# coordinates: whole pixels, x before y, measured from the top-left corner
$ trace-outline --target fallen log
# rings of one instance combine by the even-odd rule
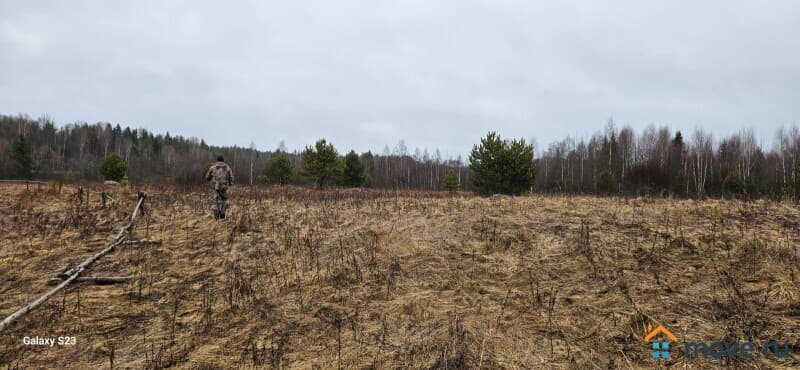
[[[119,245],[124,241],[117,238],[111,245],[92,256],[87,259],[79,265],[66,271],[61,273],[58,277],[59,279],[64,280],[78,273],[87,267],[95,261],[106,254],[112,251]]]
[[[37,299],[5,318],[0,324],[0,333],[10,324],[40,305],[56,293],[77,279],[81,273],[95,261],[106,254],[114,250],[115,246],[121,245],[125,238],[125,232],[130,231],[135,223],[137,215],[144,202],[145,195],[140,192],[138,202],[132,213],[130,222],[120,230],[116,237],[110,246],[90,257],[76,267],[65,272],[59,275],[59,279],[64,280],[60,284]]]
[[[133,279],[129,276],[125,277],[101,277],[93,276],[91,277],[78,277],[75,281],[82,282],[91,282],[97,285],[109,285],[114,284],[125,283]]]
[[[160,240],[139,239],[141,240],[126,240],[122,243],[125,245],[149,244],[159,245],[163,244],[161,240]]]
[[[120,244],[124,241],[124,233],[130,230],[134,224],[138,212],[145,198],[143,194],[140,193],[139,201],[132,214],[130,223],[122,228],[117,235],[114,242],[110,246],[87,259],[79,265],[72,269],[66,271],[57,276],[63,280],[76,273],[76,272],[85,268],[92,264],[97,259],[112,251]]]
[[[78,277],[78,274],[74,274],[56,287],[34,301],[17,311],[12,314],[3,320],[0,324],[0,331],[4,330],[7,326],[35,308],[44,302],[56,293],[68,285],[75,279]]]

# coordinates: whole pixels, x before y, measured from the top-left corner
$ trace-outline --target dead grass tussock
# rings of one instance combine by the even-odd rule
[[[665,324],[680,336],[699,341],[732,338],[753,340],[780,339],[798,343],[800,308],[797,276],[800,211],[783,203],[533,196],[483,198],[424,192],[363,191],[280,188],[235,188],[229,221],[216,222],[211,218],[206,189],[153,188],[135,237],[163,241],[160,245],[126,246],[90,268],[95,275],[133,276],[128,284],[106,286],[76,285],[9,329],[0,340],[0,365],[21,368],[46,364],[90,367],[114,365],[136,368],[481,368],[648,368],[654,365],[642,340],[647,323]],[[0,216],[3,239],[0,254],[0,314],[8,314],[46,289],[45,281],[106,243],[110,231],[122,223],[136,196],[120,189],[106,209],[96,199],[77,203],[71,190],[26,191],[9,185],[3,207],[14,211]],[[35,335],[77,335],[80,343],[72,349],[23,348],[20,337]],[[742,368],[798,366],[794,359],[734,364]],[[713,367],[726,364],[693,360],[692,366]],[[683,366],[677,351],[667,367]]]

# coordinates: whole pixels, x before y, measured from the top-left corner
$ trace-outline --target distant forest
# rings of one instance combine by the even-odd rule
[[[30,177],[34,179],[62,180],[69,170],[77,179],[102,180],[98,168],[103,158],[112,153],[117,153],[127,162],[127,174],[131,182],[202,183],[204,169],[219,155],[223,155],[234,172],[235,182],[239,184],[253,184],[264,171],[268,161],[277,154],[286,154],[294,166],[293,184],[312,184],[311,180],[302,175],[301,150],[289,152],[282,144],[273,151],[259,151],[252,147],[230,146],[223,147],[208,145],[204,140],[165,133],[155,133],[139,128],[132,128],[104,122],[90,124],[81,122],[59,126],[49,117],[34,119],[24,115],[0,115],[0,178],[7,179]],[[453,170],[467,189],[469,172],[462,159],[444,159],[437,149],[432,153],[417,150],[412,154],[402,140],[391,150],[387,146],[382,154],[367,152],[361,155],[368,186],[385,188],[440,189],[442,180],[446,173]],[[15,146],[17,152],[24,151],[29,155],[32,171],[26,176],[21,174],[15,159]],[[348,152],[341,148],[338,155],[344,156]]]
[[[681,131],[672,132],[668,127],[649,126],[639,133],[627,126],[619,130],[610,120],[603,131],[595,134],[587,140],[583,138],[568,138],[551,144],[538,160],[540,169],[536,188],[548,192],[585,193],[597,191],[598,173],[611,172],[616,192],[627,194],[648,194],[682,196],[721,196],[725,183],[734,183],[733,179],[741,182],[742,192],[753,198],[764,196],[780,198],[786,195],[800,196],[800,133],[796,125],[780,129],[775,133],[773,145],[763,149],[758,142],[752,129],[746,129],[716,140],[712,134],[697,128],[686,137]]]
[[[610,120],[604,128],[588,138],[568,138],[537,149],[536,161],[537,169],[534,191],[553,193],[597,193],[600,180],[612,183],[616,193],[685,196],[717,196],[722,194],[724,182],[733,176],[740,178],[747,194],[752,197],[793,195],[800,196],[800,132],[795,125],[777,130],[769,147],[762,147],[752,130],[743,130],[727,137],[715,138],[711,133],[698,129],[690,133],[674,132],[667,127],[650,126],[638,133],[628,126],[619,129]],[[73,123],[60,126],[47,117],[35,119],[24,115],[0,115],[0,178],[20,178],[20,159],[30,161],[28,178],[61,180],[69,170],[77,179],[100,180],[98,166],[103,157],[117,152],[127,164],[130,182],[200,183],[203,170],[220,153],[233,168],[237,184],[256,183],[269,160],[277,154],[284,153],[294,165],[293,183],[310,184],[303,174],[299,151],[288,152],[282,145],[274,151],[260,151],[250,147],[212,147],[201,139],[158,133],[102,122],[93,124]],[[438,150],[409,150],[402,140],[391,149],[387,146],[382,153],[360,153],[368,186],[383,188],[441,189],[444,176],[452,170],[457,176],[460,190],[470,190],[470,168],[462,158],[442,158]],[[344,156],[349,148],[339,148],[339,155]],[[601,179],[610,173],[614,179]]]

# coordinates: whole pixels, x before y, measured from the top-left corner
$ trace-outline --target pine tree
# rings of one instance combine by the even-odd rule
[[[269,160],[264,171],[265,182],[270,184],[285,185],[291,183],[294,167],[287,155],[282,153]]]
[[[470,167],[473,172],[472,183],[480,194],[487,195],[496,193],[517,195],[531,190],[536,174],[536,167],[533,157],[533,146],[526,143],[524,139],[505,141],[494,132],[489,132],[485,138],[481,139],[480,145],[474,146],[469,158]]]
[[[314,146],[309,146],[304,149],[301,160],[304,173],[313,180],[316,186],[320,187],[328,185],[336,176],[339,169],[338,162],[338,153],[334,147],[324,139],[319,139]]]
[[[444,177],[442,181],[442,185],[444,189],[451,192],[456,192],[459,188],[459,182],[457,174],[451,170]]]
[[[105,180],[117,181],[117,182],[121,181],[126,174],[127,169],[127,165],[122,159],[119,154],[115,152],[110,154],[104,158],[100,165],[99,171],[102,176]]]
[[[610,170],[605,170],[599,174],[596,180],[596,184],[595,185],[597,193],[600,194],[609,195],[617,193],[617,184],[616,180]]]
[[[731,171],[725,178],[722,185],[723,196],[728,197],[737,197],[742,195],[745,191],[745,185],[744,181],[738,171]]]
[[[359,187],[363,185],[365,179],[364,172],[364,165],[356,152],[352,150],[344,157],[344,166],[342,180],[342,185],[349,187]]]

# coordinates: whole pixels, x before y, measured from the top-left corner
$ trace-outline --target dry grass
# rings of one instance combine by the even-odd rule
[[[0,368],[59,367],[174,368],[212,369],[235,368],[604,368],[794,368],[800,365],[796,357],[731,363],[684,359],[676,351],[669,362],[652,361],[643,340],[647,323],[661,323],[690,340],[777,340],[800,344],[800,280],[800,212],[788,204],[577,197],[495,197],[449,196],[444,193],[253,188],[234,188],[229,220],[217,223],[211,218],[208,192],[149,187],[147,209],[133,237],[163,241],[160,245],[127,245],[93,265],[87,275],[134,277],[128,284],[101,286],[77,283],[0,334]],[[4,317],[47,290],[46,281],[105,245],[133,209],[135,194],[112,188],[115,201],[101,209],[99,195],[78,205],[73,188],[30,190],[8,184],[0,213],[0,316]],[[75,347],[38,348],[21,345],[23,336],[77,336]]]

